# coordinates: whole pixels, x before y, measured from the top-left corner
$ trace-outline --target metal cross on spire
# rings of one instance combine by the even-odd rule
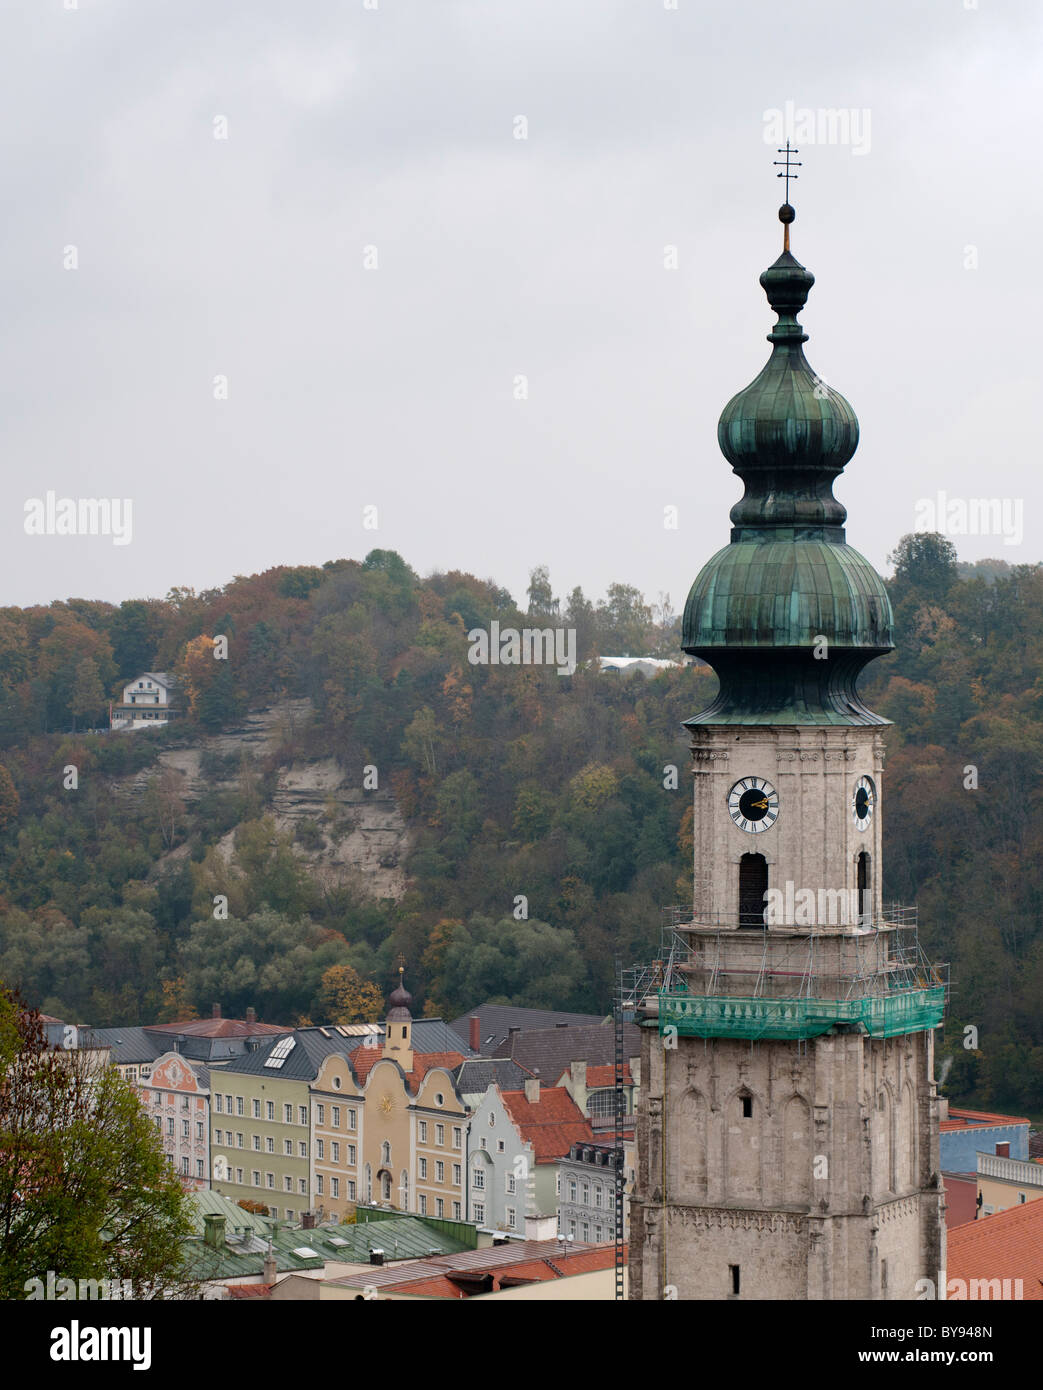
[[[799,176],[791,170],[802,166],[802,162],[790,158],[800,150],[791,148],[788,138],[784,149],[780,148],[776,152],[785,154],[785,159],[781,161],[773,161],[774,165],[782,167],[776,177],[785,178],[785,202],[779,210],[779,218],[784,226],[784,240],[783,247],[784,251],[789,252],[789,227],[795,217],[795,212],[789,201],[789,183],[791,178],[795,181]]]
[[[780,148],[776,151],[785,155],[785,161],[774,161],[773,164],[777,166],[784,166],[783,171],[776,176],[786,180],[785,189],[785,202],[789,205],[789,183],[790,179],[796,180],[799,176],[790,170],[794,167],[802,167],[802,162],[790,160],[791,155],[798,153],[799,149],[791,148],[788,139],[785,149]]]

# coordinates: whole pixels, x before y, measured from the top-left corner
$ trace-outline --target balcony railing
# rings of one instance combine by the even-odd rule
[[[944,1011],[946,988],[940,984],[848,999],[728,997],[661,992],[658,997],[658,1023],[660,1036],[670,1027],[682,1036],[781,1040],[819,1037],[840,1024],[859,1028],[871,1037],[887,1037],[932,1029],[940,1025]]]
[[[1025,1186],[1043,1187],[1043,1164],[980,1152],[977,1156],[977,1171],[980,1176],[990,1177]]]

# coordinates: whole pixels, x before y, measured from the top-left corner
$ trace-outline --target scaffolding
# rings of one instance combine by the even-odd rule
[[[644,994],[644,1016],[657,1016],[660,1035],[753,1040],[807,1040],[833,1031],[860,1031],[876,1039],[932,1029],[941,1023],[948,994],[947,968],[930,964],[919,943],[915,909],[893,905],[878,916],[841,929],[825,926],[749,929],[722,917],[693,919],[692,913],[670,908],[659,959],[650,970],[668,961],[668,976]]]

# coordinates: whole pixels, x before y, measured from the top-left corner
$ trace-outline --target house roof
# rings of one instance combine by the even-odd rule
[[[487,1059],[474,1058],[463,1061],[454,1074],[459,1093],[473,1095],[484,1094],[492,1084],[497,1084],[503,1090],[515,1090],[523,1088],[525,1080],[532,1074],[509,1058]]]
[[[552,1278],[611,1267],[614,1262],[614,1245],[601,1246],[572,1242],[568,1254],[563,1254],[560,1240],[545,1241],[522,1241],[467,1251],[453,1255],[418,1260],[407,1265],[370,1267],[361,1273],[349,1274],[329,1280],[330,1284],[353,1288],[363,1284],[438,1297],[467,1297],[463,1284],[479,1281],[483,1274],[490,1274],[497,1285],[503,1280],[513,1278],[525,1283],[530,1278]],[[462,1281],[454,1284],[453,1275]]]
[[[325,1224],[310,1229],[281,1223],[245,1211],[229,1199],[208,1190],[191,1194],[196,1235],[186,1243],[186,1257],[194,1277],[203,1280],[220,1280],[261,1274],[270,1243],[278,1272],[323,1268],[327,1262],[368,1264],[371,1248],[383,1248],[386,1260],[402,1260],[433,1256],[447,1257],[467,1249],[465,1243],[418,1216],[400,1215],[381,1221],[345,1225]],[[225,1240],[215,1248],[202,1239],[207,1214],[226,1216]]]
[[[479,1032],[482,1055],[495,1056],[512,1027],[528,1030],[553,1028],[558,1025],[601,1024],[605,1016],[547,1010],[529,1009],[510,1005],[487,1002],[453,1020],[449,1025],[466,1044],[470,1039],[470,1017],[477,1015],[480,1022]]]
[[[556,1087],[541,1087],[539,1100],[535,1103],[528,1100],[523,1090],[501,1092],[503,1103],[525,1142],[532,1145],[536,1163],[555,1161],[568,1154],[573,1143],[593,1142],[593,1133],[589,1123],[583,1116],[566,1090]]]
[[[615,1067],[614,1062],[610,1064],[592,1066],[588,1064],[586,1072],[586,1085],[588,1089],[611,1087],[615,1086]],[[629,1063],[624,1063],[624,1085],[633,1085]],[[561,1085],[570,1072],[567,1067],[558,1079],[556,1084]]]
[[[1031,1122],[1026,1118],[950,1107],[948,1119],[940,1121],[940,1130],[944,1132],[979,1127],[997,1127],[1019,1125],[1027,1125]]]
[[[444,1067],[452,1073],[465,1060],[461,1052],[420,1052],[413,1050],[413,1069],[405,1074],[411,1090],[415,1093],[427,1072],[437,1067]],[[371,1070],[383,1057],[382,1048],[375,1047],[357,1048],[351,1055],[350,1062],[359,1084],[363,1083]]]
[[[269,1024],[222,1018],[208,1018],[160,1024],[146,1025],[146,1031],[153,1034],[178,1035],[207,1038],[239,1038],[280,1035],[293,1031],[292,1026]]]
[[[90,1030],[96,1043],[110,1048],[112,1063],[118,1065],[148,1063],[170,1049],[170,1039],[166,1036],[151,1037],[146,1029],[139,1027],[94,1028]]]
[[[587,1061],[587,1067],[614,1064],[615,1043],[613,1024],[609,1020],[600,1024],[572,1025],[534,1030],[523,1030],[509,1035],[495,1051],[495,1055],[510,1057],[549,1085],[555,1083],[572,1061]],[[640,1056],[641,1047],[640,1028],[627,1022],[624,1026],[624,1054],[627,1058]]]
[[[395,1284],[394,1291],[399,1294],[410,1294],[421,1297],[468,1298],[533,1283],[543,1282],[611,1268],[614,1262],[614,1245],[567,1255],[555,1250],[555,1257],[545,1256],[482,1269],[454,1270],[448,1273]]]
[[[965,1281],[969,1288],[971,1280],[1020,1279],[1024,1282],[1021,1296],[1026,1300],[1043,1301],[1043,1199],[1037,1199],[950,1229],[947,1234],[947,1276]]]

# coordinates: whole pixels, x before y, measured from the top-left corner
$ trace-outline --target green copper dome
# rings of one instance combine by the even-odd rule
[[[714,704],[688,723],[885,724],[857,696],[857,675],[869,660],[892,649],[892,615],[886,589],[873,568],[844,538],[845,508],[832,496],[832,484],[858,447],[858,422],[850,403],[814,374],[802,351],[807,338],[796,318],[815,279],[787,250],[760,278],[779,320],[768,337],[773,353],[759,376],[724,407],[718,427],[719,447],[745,485],[744,497],[731,509],[731,542],[705,565],[690,591],[683,619],[682,649],[707,661],[720,677],[721,690]]]

